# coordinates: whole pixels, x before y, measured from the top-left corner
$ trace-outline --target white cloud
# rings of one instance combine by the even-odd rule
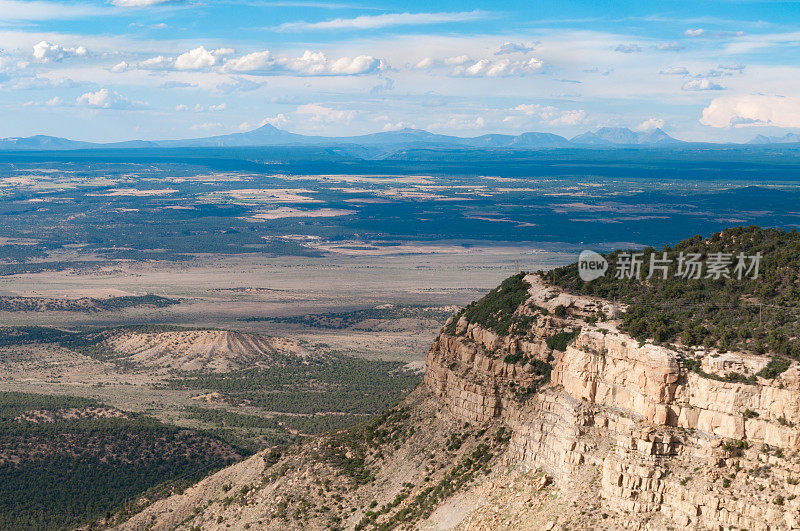
[[[27,101],[22,105],[26,107],[38,106],[42,106],[55,107],[65,105],[64,101],[60,97],[56,96],[48,100],[43,102],[31,101]]]
[[[702,28],[698,28],[696,29],[689,29],[685,30],[684,35],[688,37],[703,37],[717,39],[736,37],[741,37],[746,35],[746,33],[742,31],[720,31],[710,32]]]
[[[687,81],[682,87],[682,90],[687,91],[703,91],[722,90],[725,88],[711,80],[704,78]]]
[[[639,125],[636,129],[639,131],[650,131],[659,128],[659,129],[664,127],[665,123],[663,119],[653,117],[646,120]]]
[[[510,110],[515,111],[524,115],[534,117],[550,125],[577,125],[584,122],[587,117],[587,113],[583,109],[563,110],[559,109],[553,106],[544,106],[537,104],[521,104]],[[513,122],[513,117],[507,117],[505,121],[509,122]]]
[[[172,58],[167,57],[159,55],[160,56],[153,57],[138,63],[137,67],[141,69],[150,70],[159,70],[172,69],[174,62]]]
[[[676,66],[672,67],[665,68],[659,71],[659,74],[664,75],[688,75],[689,73],[688,68],[680,66]]]
[[[216,112],[225,110],[227,106],[225,102],[220,104],[214,105],[209,105],[206,109],[210,112]]]
[[[213,52],[207,50],[201,46],[180,55],[175,59],[174,66],[179,70],[199,70],[208,68],[215,65],[217,62],[217,58]]]
[[[295,113],[305,119],[309,123],[313,125],[318,125],[334,123],[347,124],[351,122],[356,117],[356,111],[350,110],[343,110],[330,108],[317,103],[298,106]]]
[[[299,57],[276,57],[268,49],[260,52],[256,52],[234,59],[227,60],[224,65],[224,70],[229,72],[244,73],[259,75],[294,74],[303,75],[356,75],[374,73],[385,69],[387,65],[381,60],[368,55],[361,55],[354,57],[343,57],[331,60],[324,53],[307,50]]]
[[[586,120],[587,114],[584,110],[569,110],[561,113],[560,116],[549,122],[552,125],[562,124],[567,125],[577,125],[584,122]]]
[[[130,65],[127,62],[123,61],[111,68],[111,72],[114,73],[119,73],[124,72],[130,69]]]
[[[33,60],[40,63],[57,62],[69,57],[86,57],[88,53],[87,49],[83,46],[65,48],[57,44],[52,44],[46,41],[41,41],[33,46]]]
[[[261,126],[269,124],[275,127],[280,127],[284,126],[289,123],[289,119],[283,114],[277,114],[276,116],[268,118],[262,121]]]
[[[506,42],[500,46],[500,47],[495,53],[495,55],[500,55],[518,53],[527,53],[533,51],[537,43],[526,44],[522,43]]]
[[[360,16],[348,19],[340,18],[327,21],[313,23],[305,22],[292,22],[281,24],[277,29],[281,31],[337,30],[350,29],[377,29],[391,26],[408,25],[422,25],[472,21],[487,18],[487,13],[476,10],[469,12],[412,13],[401,13]]]
[[[268,124],[278,128],[283,127],[291,121],[285,115],[281,113],[273,117],[269,117],[256,124],[248,122],[244,122],[239,125],[239,129],[243,131],[248,131],[262,127]]]
[[[203,45],[181,54],[176,58],[160,55],[142,61],[135,65],[136,68],[144,70],[177,70],[181,71],[202,70],[206,70],[220,64],[220,58],[234,53],[234,50],[230,48],[224,48],[207,50]],[[131,69],[135,66],[126,63],[125,69]]]
[[[714,99],[702,112],[700,123],[710,126],[720,128],[733,127],[737,128],[751,126],[770,126],[790,128],[800,127],[800,99],[775,95],[753,94],[747,95],[726,96]]]
[[[481,59],[476,61],[471,64],[466,63],[455,67],[451,73],[456,76],[475,77],[500,77],[517,75],[521,76],[526,74],[538,72],[543,68],[544,64],[540,59],[533,57],[529,59],[518,60],[502,59]]]
[[[444,64],[449,65],[461,65],[465,63],[470,61],[470,57],[466,55],[460,55],[448,57],[444,59]]]
[[[128,110],[142,108],[146,106],[144,103],[140,102],[131,101],[115,91],[104,88],[94,92],[87,92],[76,98],[76,104],[83,106],[101,109],[117,109]]]
[[[238,58],[226,61],[225,65],[225,69],[229,71],[253,73],[265,72],[274,68],[276,61],[274,57],[268,49],[263,51],[251,53]]]
[[[435,63],[433,59],[429,57],[426,57],[421,60],[417,62],[414,68],[421,69],[427,69],[433,67]]]
[[[638,53],[642,51],[642,49],[639,45],[635,44],[619,44],[615,49],[615,51],[623,53]]]

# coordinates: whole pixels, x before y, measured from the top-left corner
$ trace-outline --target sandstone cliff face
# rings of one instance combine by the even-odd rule
[[[514,431],[507,456],[508,464],[544,469],[558,481],[567,482],[580,467],[595,466],[602,470],[599,491],[607,506],[633,527],[685,526],[720,529],[731,527],[753,529],[800,528],[798,489],[800,462],[796,457],[800,442],[800,373],[796,364],[773,380],[757,378],[755,383],[736,383],[716,380],[685,369],[680,352],[651,344],[642,344],[616,329],[613,320],[591,326],[584,317],[601,312],[611,316],[610,305],[605,301],[560,293],[533,276],[525,278],[531,285],[528,302],[552,311],[534,320],[533,329],[525,336],[500,336],[462,318],[457,324],[455,336],[444,333],[433,343],[426,360],[425,384],[457,418],[476,425],[500,419]],[[505,355],[519,352],[542,361],[552,356],[551,382],[535,394],[519,396],[518,390],[529,386],[533,379],[529,366],[504,362]],[[715,357],[708,354],[702,365],[705,372],[722,374],[734,367],[756,373],[766,360],[728,354]],[[581,331],[563,353],[549,350],[544,339],[566,326],[581,326]],[[569,309],[565,318],[552,318],[552,312],[559,304]]]

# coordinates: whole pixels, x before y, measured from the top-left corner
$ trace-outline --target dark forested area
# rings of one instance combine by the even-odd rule
[[[113,410],[92,399],[22,393],[1,392],[0,397],[0,529],[57,529],[73,527],[111,514],[147,490],[167,482],[183,485],[201,478],[213,470],[240,460],[242,456],[238,450],[210,435],[167,425],[148,417]]]
[[[614,266],[623,250],[606,254],[611,269],[601,278],[588,282],[579,279],[577,263],[547,273],[546,278],[571,292],[616,299],[628,306],[622,315],[623,329],[639,339],[653,339],[660,343],[677,342],[689,346],[715,347],[723,351],[735,349],[800,358],[800,262],[800,232],[750,226],[727,229],[705,238],[698,235],[659,250],[651,248],[637,251],[642,253],[641,278],[615,278]],[[715,253],[731,254],[732,262],[727,276],[716,277],[703,271],[699,278],[684,278],[679,274],[677,259],[669,265],[666,278],[660,269],[649,279],[652,254],[656,260],[662,258],[665,251],[670,256],[696,254],[703,262]],[[751,256],[761,253],[757,279],[752,271],[740,279],[734,270],[738,253]]]

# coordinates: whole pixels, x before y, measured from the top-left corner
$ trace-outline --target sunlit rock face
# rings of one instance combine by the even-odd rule
[[[600,472],[600,494],[610,510],[623,514],[633,527],[647,528],[650,514],[678,526],[720,529],[732,527],[751,529],[798,528],[800,462],[795,458],[800,442],[800,374],[796,363],[773,380],[755,378],[753,383],[733,383],[714,378],[732,370],[755,375],[767,359],[739,353],[709,354],[702,361],[703,375],[685,369],[681,352],[661,346],[642,343],[618,331],[613,320],[594,323],[586,317],[601,312],[612,316],[609,302],[562,293],[529,274],[529,297],[516,312],[522,315],[537,307],[549,310],[547,315],[538,314],[524,335],[517,333],[502,336],[462,317],[436,340],[427,355],[425,384],[452,413],[466,422],[478,424],[500,419],[513,430],[507,464],[546,470],[558,482],[567,482],[579,467],[596,466]],[[507,355],[518,353],[552,364],[550,382],[534,393],[520,395],[519,390],[529,387],[534,378],[529,364],[505,362]],[[545,340],[564,328],[579,326],[581,331],[563,352],[550,350]],[[569,310],[561,318],[552,314],[559,305]]]

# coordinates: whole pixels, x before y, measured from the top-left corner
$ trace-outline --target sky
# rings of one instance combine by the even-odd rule
[[[298,133],[339,136],[413,128],[467,137],[491,133],[551,132],[568,137],[609,125],[643,131],[660,127],[676,138],[693,141],[747,141],[758,133],[774,136],[800,131],[800,1],[540,1],[476,2],[472,1],[246,0],[0,0],[0,138],[44,134],[92,141],[191,138],[245,131],[267,124]]]

